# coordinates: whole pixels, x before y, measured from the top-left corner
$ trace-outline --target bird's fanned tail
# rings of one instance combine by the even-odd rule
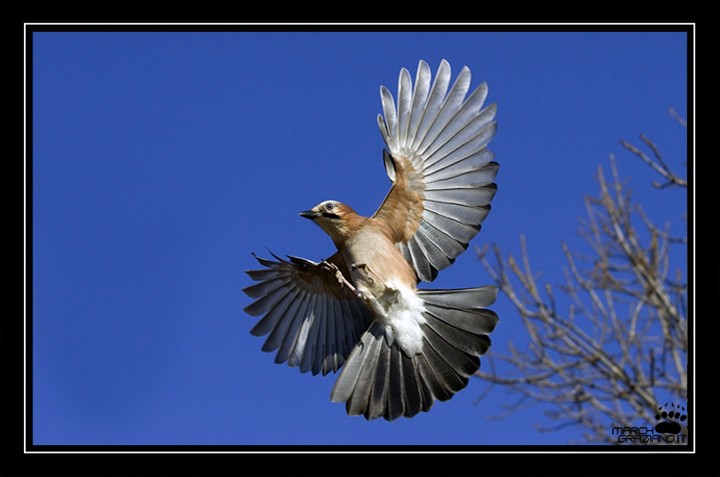
[[[389,341],[380,322],[376,320],[363,335],[349,357],[331,393],[331,401],[345,402],[348,415],[363,415],[369,420],[381,417],[390,421],[402,416],[409,418],[420,412],[428,412],[436,399],[446,401],[467,385],[470,376],[479,369],[480,361],[478,357],[483,355],[492,343],[487,335],[493,331],[498,321],[497,314],[484,308],[495,302],[498,290],[494,285],[474,288],[453,290],[416,290],[424,303],[423,344],[422,351],[414,356],[408,356],[397,340]]]

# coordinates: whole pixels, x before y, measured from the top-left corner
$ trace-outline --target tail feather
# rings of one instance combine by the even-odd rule
[[[429,326],[424,326],[423,329],[425,336],[425,341],[424,345],[429,347],[437,353],[458,377],[466,378],[475,373],[479,367],[479,358],[463,351],[458,347],[451,344]]]
[[[499,287],[492,285],[464,289],[433,290],[421,289],[416,290],[426,303],[430,303],[447,308],[456,309],[470,309],[485,308],[493,304],[497,297]]]
[[[370,392],[374,379],[382,341],[384,341],[384,337],[378,323],[374,321],[370,328],[363,335],[360,341],[353,350],[332,390],[331,397],[332,402],[347,402],[347,411],[349,415],[358,415],[363,413],[367,407]]]
[[[405,414],[405,401],[410,399],[404,397],[407,393],[405,390],[405,380],[403,376],[403,365],[402,354],[398,346],[390,347],[389,360],[389,379],[386,386],[387,392],[387,405],[385,413],[388,417],[390,421]],[[417,388],[414,393],[417,394]]]
[[[438,382],[445,389],[445,394],[443,398],[447,396],[447,399],[443,399],[436,394],[436,398],[443,401],[451,398],[453,394],[465,388],[468,382],[468,379],[458,375],[450,364],[445,356],[440,355],[434,347],[430,345],[426,337],[424,341],[422,353],[416,357],[420,356],[424,357],[426,361]]]
[[[403,392],[402,397],[404,408],[403,416],[407,418],[412,417],[420,412],[425,412],[429,411],[434,403],[434,399],[431,391],[424,380],[420,376],[419,371],[413,360],[406,355],[399,347],[396,342],[395,349],[399,359],[402,359],[402,380]]]
[[[482,356],[492,344],[487,334],[493,331],[499,319],[494,312],[481,308],[493,304],[498,288],[491,286],[460,290],[418,290],[418,295],[423,299],[426,310],[423,314],[425,321],[421,326],[424,334],[422,352],[410,357],[401,347],[397,339],[390,342],[381,323],[375,320],[350,354],[331,393],[331,401],[336,402],[345,402],[348,415],[363,415],[369,420],[381,417],[391,421],[401,416],[409,418],[421,412],[426,412],[432,407],[434,400],[445,401],[467,386],[470,377],[479,369],[480,363],[478,356]]]
[[[424,317],[426,321],[426,325],[439,335],[446,341],[456,347],[460,350],[471,355],[478,356],[484,355],[490,347],[490,339],[485,335],[478,335],[470,333],[451,325],[429,313],[425,313]]]
[[[431,391],[434,398],[442,402],[449,400],[452,397],[453,393],[448,390],[444,384],[442,378],[438,376],[440,370],[435,370],[428,360],[425,352],[413,357],[413,362],[417,368],[423,381]]]
[[[377,358],[375,373],[369,400],[365,415],[368,420],[375,419],[381,417],[389,406],[388,399],[390,395],[389,389],[390,387],[391,368],[390,364],[392,351],[390,347],[384,346],[384,340],[382,340]]]

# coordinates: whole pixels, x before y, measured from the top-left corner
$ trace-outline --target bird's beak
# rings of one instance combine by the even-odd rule
[[[319,217],[321,215],[320,214],[311,210],[307,210],[307,211],[300,212],[299,215],[303,217],[308,219],[313,220]]]

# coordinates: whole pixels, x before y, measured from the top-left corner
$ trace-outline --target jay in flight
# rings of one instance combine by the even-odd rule
[[[448,92],[451,74],[449,64],[443,59],[432,84],[430,67],[420,60],[414,87],[409,72],[403,67],[399,80],[397,107],[390,92],[381,86],[382,114],[377,119],[387,150],[383,151],[384,166],[393,186],[372,218],[360,216],[350,206],[331,199],[299,214],[317,224],[330,236],[338,251],[320,263],[293,256],[271,260],[255,257],[264,268],[245,272],[257,283],[242,290],[255,301],[244,309],[250,316],[264,315],[250,332],[257,337],[270,333],[262,348],[265,352],[277,351],[275,360],[314,374],[341,371],[331,393],[331,402],[345,402],[348,415],[362,415],[369,420],[381,417],[389,421],[429,411],[435,400],[445,401],[464,388],[480,365],[480,358],[492,344],[488,336],[498,323],[498,315],[486,308],[495,302],[498,290],[495,286],[445,290],[417,288],[419,281],[431,282],[461,254],[479,231],[497,189],[494,181],[499,167],[487,145],[496,132],[496,104],[481,109],[488,90],[484,82],[465,99],[471,80],[470,70],[465,66]]]

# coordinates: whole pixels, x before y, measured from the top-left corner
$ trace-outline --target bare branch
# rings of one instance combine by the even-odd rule
[[[651,222],[640,206],[632,203],[630,190],[620,177],[612,154],[610,160],[612,180],[607,182],[602,167],[598,168],[599,196],[584,198],[588,219],[581,221],[580,234],[586,240],[593,254],[573,253],[564,242],[562,248],[568,265],[565,271],[566,283],[557,287],[563,296],[557,296],[551,283],[537,283],[543,273],[533,273],[524,235],[521,239],[522,256],[519,263],[511,254],[504,259],[498,247],[493,245],[495,266],[490,264],[487,247],[476,250],[481,263],[518,311],[529,338],[527,350],[520,350],[508,342],[509,355],[488,354],[489,371],[477,371],[476,376],[491,382],[477,403],[496,385],[503,386],[523,396],[517,403],[506,407],[508,412],[540,402],[552,403],[556,409],[546,413],[557,425],[539,428],[540,432],[551,432],[569,426],[583,427],[586,441],[617,443],[617,437],[610,432],[613,427],[632,427],[644,424],[655,425],[656,391],[670,392],[680,400],[687,399],[687,378],[684,364],[687,360],[687,329],[685,299],[687,288],[678,270],[673,280],[668,279],[669,254],[672,246],[687,243],[686,237],[670,237],[668,223],[662,229]],[[652,167],[672,184],[686,186],[685,181],[672,174],[652,140],[640,136],[654,154],[654,161],[623,140],[623,145]],[[645,246],[635,223],[644,225],[651,240]],[[506,375],[499,377],[494,362],[495,358],[501,362]],[[566,316],[560,308],[563,302],[568,302]]]
[[[678,115],[673,108],[668,108],[669,112],[678,123],[685,128],[687,128],[687,124],[685,120]]]
[[[679,177],[672,172],[663,159],[655,144],[648,138],[641,133],[640,138],[652,151],[655,157],[656,161],[652,160],[641,151],[634,146],[623,140],[620,141],[621,145],[636,155],[667,180],[667,182],[660,184],[654,181],[651,183],[657,188],[665,188],[672,185],[677,185],[683,187],[687,187],[687,181]],[[683,127],[687,126],[685,121],[677,115],[673,109],[669,107],[669,112]]]

